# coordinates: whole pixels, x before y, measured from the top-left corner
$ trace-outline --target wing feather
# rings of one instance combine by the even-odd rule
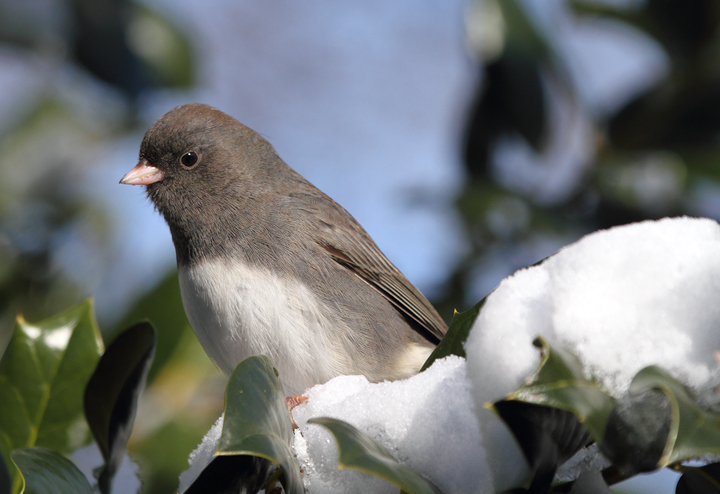
[[[431,304],[384,255],[371,238],[349,213],[331,199],[323,194],[311,193],[303,195],[302,202],[306,209],[310,203],[312,221],[319,221],[320,238],[315,242],[330,255],[333,260],[351,271],[377,290],[408,320],[412,322],[411,326],[427,339],[436,344],[441,340],[448,327]]]

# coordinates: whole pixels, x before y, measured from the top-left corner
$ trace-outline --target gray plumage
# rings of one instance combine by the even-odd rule
[[[341,374],[362,374],[372,381],[403,378],[415,373],[448,328],[423,295],[392,265],[349,213],[287,166],[264,138],[227,115],[206,105],[190,104],[172,109],[147,131],[140,148],[140,164],[121,182],[147,184],[147,194],[168,223],[176,250],[183,300],[191,324],[210,357],[228,374],[240,360],[252,354],[265,353],[271,358],[288,393],[296,393]],[[136,179],[148,170],[158,172],[150,178]]]

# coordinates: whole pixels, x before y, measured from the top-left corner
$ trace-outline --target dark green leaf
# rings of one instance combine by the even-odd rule
[[[286,492],[290,494],[302,493],[304,490],[298,466],[292,454],[293,432],[282,386],[269,359],[264,356],[254,356],[246,359],[239,364],[231,376],[226,390],[224,423],[216,455],[240,455],[253,456],[269,460],[279,465],[283,469],[282,480]]]
[[[676,487],[676,494],[720,494],[720,463],[714,463],[700,467],[696,467],[682,466],[679,468],[683,475],[679,480]]]
[[[143,414],[139,409],[134,430],[150,424],[151,430],[143,429],[142,440],[130,439],[128,446],[134,461],[141,465],[152,465],[152,469],[143,469],[143,490],[150,493],[159,492],[168,492],[177,481],[178,474],[187,468],[188,453],[195,448],[223,410],[225,388],[229,377],[222,374],[206,355],[190,327],[182,331],[182,337],[154,383],[148,382],[145,393],[153,396],[155,400],[160,399],[164,404],[160,414]],[[158,333],[158,340],[167,335]],[[157,352],[151,370],[157,360]]]
[[[0,415],[0,450],[10,471],[10,476],[15,478],[13,486],[17,486],[19,481],[14,468],[10,467],[10,450],[31,446],[46,446],[61,453],[69,453],[89,440],[87,426],[83,418],[82,397],[86,385],[104,347],[95,322],[91,301],[87,300],[74,308],[36,324],[30,324],[18,317],[14,335],[0,363],[0,401],[3,411]]]
[[[7,493],[11,491],[11,481],[8,469],[2,456],[0,454],[0,493]]]
[[[461,313],[455,312],[450,326],[445,336],[432,353],[424,364],[421,370],[422,371],[430,367],[435,360],[451,355],[466,356],[464,345],[472,326],[487,298],[485,297],[469,310]]]
[[[566,350],[550,346],[539,337],[535,343],[542,351],[541,363],[531,381],[494,406],[501,416],[508,415],[508,406],[513,416],[512,401],[560,409],[573,413],[603,450],[619,467],[623,476],[676,464],[683,461],[720,453],[720,416],[703,411],[684,387],[664,370],[653,366],[645,368],[634,377],[627,395],[619,401],[606,394],[597,384],[585,378],[578,359]],[[511,421],[510,425],[521,444],[529,438],[542,436],[552,424],[548,424],[534,415],[523,412],[526,430]],[[532,451],[546,451],[546,448],[534,445]],[[540,431],[530,434],[530,429],[539,427]],[[534,459],[528,458],[532,465]]]
[[[383,446],[373,439],[346,422],[328,417],[319,417],[308,420],[308,423],[318,424],[327,428],[333,435],[338,443],[339,455],[338,467],[342,469],[351,469],[370,474],[387,481],[399,487],[404,492],[410,494],[436,494],[440,492],[434,485],[419,475],[408,466],[397,463]]]
[[[561,348],[551,347],[540,337],[533,342],[541,352],[540,365],[528,384],[524,385],[505,399],[495,403],[492,407],[506,423],[518,441],[533,471],[530,492],[543,492],[549,487],[558,466],[578,450],[589,443],[591,438],[597,441],[603,437],[608,419],[616,401],[600,389],[597,384],[585,378],[579,361],[572,353]]]
[[[122,460],[135,417],[139,396],[144,388],[148,371],[152,362],[156,339],[155,331],[149,323],[141,322],[121,333],[110,345],[101,358],[86,388],[84,397],[85,415],[105,461],[99,476],[99,488],[102,493],[109,493],[112,478]]]
[[[185,332],[192,331],[183,308],[179,286],[177,271],[173,270],[164,277],[150,290],[139,298],[115,328],[112,334],[118,334],[123,330],[141,320],[149,320],[158,331],[158,339],[153,363],[148,378],[149,384],[169,360],[180,343]]]
[[[604,437],[600,445],[601,450],[612,462],[624,476],[628,477],[636,474],[655,470],[664,452],[672,423],[671,403],[667,396],[657,389],[648,389],[640,392],[629,392],[619,400],[609,418]]]
[[[531,469],[532,477],[528,491],[532,493],[546,492],[554,479],[557,468],[583,447],[591,443],[587,430],[572,413],[564,410],[510,400],[494,403],[494,409],[507,425],[517,440]]]
[[[23,494],[91,494],[92,490],[86,478],[71,461],[55,451],[41,447],[27,447],[12,451],[11,456],[20,473],[19,477],[23,484]]]
[[[273,471],[278,469],[277,465],[271,461],[257,456],[235,455],[231,456],[215,456],[188,488],[184,494],[231,493],[242,492],[255,493],[263,489],[266,485],[268,479]]]
[[[672,422],[663,454],[658,463],[658,468],[684,461],[710,455],[716,456],[720,454],[720,415],[708,413],[699,407],[696,401],[680,383],[660,367],[651,366],[643,369],[634,378],[628,390],[632,393],[640,393],[647,390],[656,389],[661,391],[669,398],[672,412]]]
[[[572,353],[564,349],[550,346],[541,338],[537,338],[534,343],[542,352],[540,366],[529,383],[508,396],[505,400],[513,400],[556,408],[572,412],[587,429],[595,441],[600,441],[603,437],[609,416],[617,402],[601,389],[598,384],[585,378],[579,361]]]

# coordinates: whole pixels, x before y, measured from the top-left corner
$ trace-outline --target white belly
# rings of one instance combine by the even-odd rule
[[[328,320],[318,299],[299,281],[285,280],[267,270],[231,261],[212,260],[190,267],[180,267],[179,280],[184,308],[193,329],[206,352],[226,374],[230,374],[239,362],[251,355],[263,354],[269,357],[278,371],[286,393],[298,394],[314,384],[324,382],[345,371],[347,357],[339,345],[334,344],[331,331],[348,330],[339,319]]]

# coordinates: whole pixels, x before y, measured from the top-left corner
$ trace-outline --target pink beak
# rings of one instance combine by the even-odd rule
[[[138,185],[147,185],[161,181],[164,177],[164,173],[159,169],[149,164],[149,162],[145,159],[141,159],[137,165],[133,168],[120,180],[119,184]]]

